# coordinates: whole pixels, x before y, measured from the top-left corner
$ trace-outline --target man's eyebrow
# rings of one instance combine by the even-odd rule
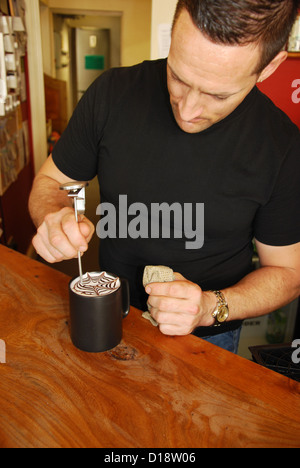
[[[203,94],[216,97],[224,97],[224,98],[232,96],[236,94],[238,94],[239,91],[235,92],[227,92],[213,93],[202,91],[201,91]],[[179,81],[187,86],[191,86],[190,85],[180,78],[175,72],[169,64],[168,65],[168,66],[173,76]]]
[[[184,82],[185,81],[181,79],[175,72],[169,64],[168,65],[168,66],[173,76],[179,81],[189,86],[188,84]]]

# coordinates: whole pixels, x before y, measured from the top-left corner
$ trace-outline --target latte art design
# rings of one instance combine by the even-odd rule
[[[119,278],[111,275],[105,272],[99,273],[86,273],[83,277],[81,282],[79,277],[73,282],[72,287],[73,291],[78,294],[84,296],[105,296],[110,294],[114,292],[119,289],[121,284]]]

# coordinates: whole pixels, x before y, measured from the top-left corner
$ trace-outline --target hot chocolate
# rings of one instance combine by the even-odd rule
[[[75,279],[71,284],[71,288],[76,294],[89,297],[104,296],[108,295],[114,292],[120,288],[121,283],[119,278],[110,274],[106,272],[102,272],[98,273],[86,273],[83,277],[81,281],[80,278]]]

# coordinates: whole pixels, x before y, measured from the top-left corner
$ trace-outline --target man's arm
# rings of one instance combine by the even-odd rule
[[[59,190],[60,185],[69,182],[73,182],[73,180],[64,175],[56,166],[50,156],[46,161],[35,178],[29,200],[29,210],[33,221],[37,229],[37,233],[33,240],[33,244],[38,254],[50,263],[53,263],[68,259],[75,258],[79,250],[83,252],[87,250],[88,244],[94,232],[94,226],[87,218],[82,215],[79,216],[79,224],[76,223],[74,210],[72,207],[72,203],[66,192]]]
[[[228,303],[230,312],[229,320],[240,320],[265,315],[289,303],[300,295],[300,243],[293,245],[281,247],[268,246],[256,241],[257,248],[260,259],[261,268],[249,274],[234,286],[222,290]],[[160,330],[167,335],[186,335],[190,333],[198,326],[211,326],[214,322],[212,314],[216,306],[216,299],[214,293],[202,291],[199,286],[188,281],[180,275],[176,275],[177,281],[169,283],[157,283],[147,286],[146,291],[150,295],[148,301],[151,308],[151,313],[160,326]]]
[[[223,291],[225,296],[228,295],[228,301],[231,301],[232,315],[240,319],[246,319],[252,317],[265,315],[289,303],[300,295],[300,243],[288,246],[276,247],[266,245],[256,241],[256,245],[259,257],[261,267],[244,278],[236,285]]]

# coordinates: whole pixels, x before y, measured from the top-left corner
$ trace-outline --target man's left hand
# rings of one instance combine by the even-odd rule
[[[152,283],[146,286],[146,291],[149,296],[148,301],[149,311],[158,324],[160,330],[163,334],[172,336],[179,335],[189,335],[197,326],[211,326],[214,322],[212,315],[215,305],[215,298],[213,294],[208,292],[204,292],[198,285],[187,280],[180,273],[175,273],[175,281],[171,282],[157,283]]]

